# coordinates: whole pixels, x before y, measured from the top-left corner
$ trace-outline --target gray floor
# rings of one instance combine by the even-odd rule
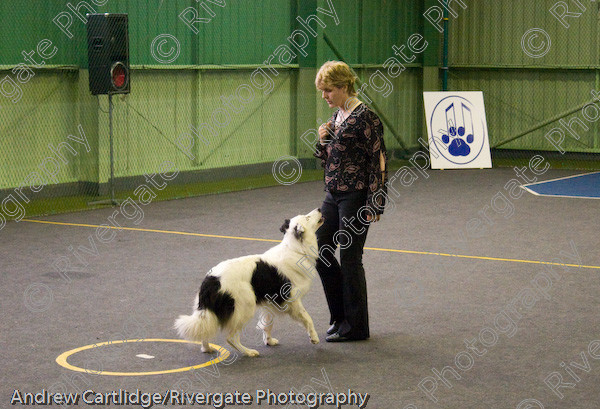
[[[0,374],[0,407],[9,407],[14,388],[24,392],[82,392],[88,388],[102,393],[122,389],[164,393],[169,389],[210,392],[251,392],[264,388],[279,393],[290,391],[370,393],[367,408],[600,408],[600,352],[593,340],[600,340],[599,200],[538,197],[526,193],[514,200],[504,186],[516,174],[510,169],[462,171],[430,171],[408,187],[393,184],[400,196],[369,232],[364,259],[367,274],[372,339],[366,342],[311,345],[303,329],[289,320],[276,322],[275,335],[282,343],[276,347],[263,347],[252,329],[243,338],[245,344],[262,352],[259,358],[242,358],[201,370],[146,376],[100,376],[93,371],[137,372],[173,369],[198,364],[208,360],[195,345],[176,343],[144,342],[103,346],[71,355],[69,364],[90,369],[89,373],[75,372],[57,365],[55,357],[72,349],[111,340],[160,338],[176,339],[171,323],[180,313],[190,314],[194,294],[205,272],[223,259],[265,251],[274,243],[147,231],[156,230],[279,240],[282,219],[318,208],[324,195],[320,182],[156,203],[143,207],[143,220],[122,222],[123,226],[145,229],[116,231],[113,241],[98,242],[94,227],[10,221],[0,233],[2,329],[2,370]],[[329,317],[320,282],[317,278],[304,302],[323,341]],[[106,224],[114,209],[108,209],[36,218],[53,222],[96,225]],[[68,248],[91,247],[90,238],[97,247],[92,254],[81,253],[87,266],[76,259]],[[556,394],[543,381],[560,379],[571,387],[559,387]],[[542,179],[571,175],[578,172],[549,170]],[[63,276],[56,271],[70,261],[72,270]],[[247,407],[287,407],[255,403]],[[444,370],[444,382],[433,373]],[[153,355],[154,359],[138,358],[137,354]],[[214,343],[226,346],[221,336]],[[468,350],[464,340],[474,343]],[[529,261],[555,262],[548,265]]]

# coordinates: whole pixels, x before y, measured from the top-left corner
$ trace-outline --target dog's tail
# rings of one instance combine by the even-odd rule
[[[200,310],[195,310],[191,316],[181,315],[175,322],[174,327],[177,331],[180,337],[187,340],[200,342],[201,341],[209,342],[217,333],[219,329],[219,322],[217,316],[212,311],[205,309]]]

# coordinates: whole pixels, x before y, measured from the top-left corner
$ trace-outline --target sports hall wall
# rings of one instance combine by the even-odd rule
[[[423,90],[440,90],[443,36],[433,8],[441,9],[439,1],[369,0],[94,0],[80,1],[54,0],[0,1],[2,47],[0,51],[0,119],[2,159],[0,166],[0,200],[16,195],[13,189],[28,185],[31,201],[52,198],[52,205],[29,210],[28,215],[82,206],[91,198],[106,195],[110,173],[108,97],[90,95],[88,86],[86,29],[83,19],[86,12],[128,13],[129,18],[131,94],[114,97],[114,168],[117,190],[131,188],[146,174],[158,173],[166,163],[178,170],[178,184],[208,183],[217,180],[238,180],[240,188],[251,186],[244,178],[264,176],[273,183],[272,163],[285,155],[299,158],[305,170],[318,169],[307,142],[331,113],[314,88],[315,70],[326,60],[344,58],[367,86],[365,95],[385,119],[387,147],[398,159],[421,147],[419,139],[426,140],[422,103]],[[591,99],[590,91],[600,89],[598,11],[592,4],[576,18],[560,21],[548,11],[556,1],[523,0],[450,2],[449,41],[449,90],[483,90],[485,98],[491,147]],[[560,118],[567,123],[563,145],[567,152],[599,153],[600,143],[592,109]],[[557,150],[546,135],[561,124],[558,120],[500,146],[504,150]],[[543,57],[531,57],[522,43],[523,35],[533,27],[532,22],[548,34],[552,46]],[[183,189],[162,198],[181,197],[203,191]],[[588,131],[569,120],[578,116]],[[528,44],[543,45],[544,38],[536,37]],[[14,208],[3,211],[6,218],[18,213]]]

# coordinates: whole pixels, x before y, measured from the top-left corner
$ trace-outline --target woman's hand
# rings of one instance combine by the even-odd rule
[[[328,137],[328,136],[331,131],[333,127],[333,125],[331,121],[330,121],[325,124],[321,125],[318,130],[319,138],[321,144],[325,144],[329,138]]]
[[[368,222],[373,223],[374,223],[380,220],[380,214],[375,215],[375,217],[373,217],[369,214],[367,214],[366,217]]]

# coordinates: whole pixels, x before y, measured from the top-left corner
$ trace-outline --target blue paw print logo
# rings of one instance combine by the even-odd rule
[[[444,158],[453,163],[460,164],[465,164],[474,160],[482,150],[484,141],[485,128],[481,119],[476,117],[473,113],[475,111],[473,106],[467,99],[457,96],[449,96],[440,101],[435,108],[430,119],[431,123],[431,129],[439,129],[432,137],[433,142],[436,149]]]
[[[448,149],[449,154],[456,157],[459,156],[468,156],[471,151],[470,145],[474,142],[474,137],[472,133],[470,133],[465,137],[466,130],[464,126],[459,126],[457,129],[456,126],[450,125],[448,128],[447,133],[442,134],[442,140],[444,144],[449,144]]]

